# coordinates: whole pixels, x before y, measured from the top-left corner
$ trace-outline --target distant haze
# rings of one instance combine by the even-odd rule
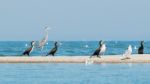
[[[49,40],[101,40],[99,39],[108,40],[150,40],[150,0],[0,0],[0,40],[14,40],[18,41],[34,40],[38,40],[42,39],[44,35],[44,31],[43,30],[45,26],[48,26],[52,28],[49,32]]]

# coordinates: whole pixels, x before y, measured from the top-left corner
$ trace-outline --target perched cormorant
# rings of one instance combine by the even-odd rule
[[[143,46],[144,42],[145,41],[141,41],[141,45],[138,50],[138,54],[144,54],[144,44]]]
[[[101,57],[99,56],[101,49],[102,45],[102,41],[103,40],[99,41],[99,48],[97,48],[91,57],[94,56]]]
[[[35,41],[32,41],[31,43],[31,47],[27,48],[23,53],[23,55],[28,55],[29,56],[32,51],[33,50]]]
[[[55,46],[46,56],[50,55],[54,56],[58,48],[57,42],[55,42]]]

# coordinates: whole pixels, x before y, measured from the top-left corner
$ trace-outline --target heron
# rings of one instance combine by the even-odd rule
[[[41,49],[41,53],[48,40],[48,32],[49,28],[47,27],[45,27],[44,31],[45,29],[45,35],[43,39],[41,41],[37,42],[36,43],[36,48],[37,48]]]
[[[38,47],[43,49],[44,45],[47,43],[48,39],[48,32],[49,28],[47,27],[45,27],[45,36],[39,43]]]

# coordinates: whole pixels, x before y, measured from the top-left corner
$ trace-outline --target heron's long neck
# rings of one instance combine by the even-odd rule
[[[43,40],[42,41],[46,42],[48,39],[48,31],[45,31],[45,36]]]
[[[45,38],[48,38],[48,31],[46,31]]]

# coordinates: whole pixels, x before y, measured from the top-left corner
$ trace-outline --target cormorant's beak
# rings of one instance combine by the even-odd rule
[[[55,45],[59,43],[57,41],[53,42],[55,43]]]

